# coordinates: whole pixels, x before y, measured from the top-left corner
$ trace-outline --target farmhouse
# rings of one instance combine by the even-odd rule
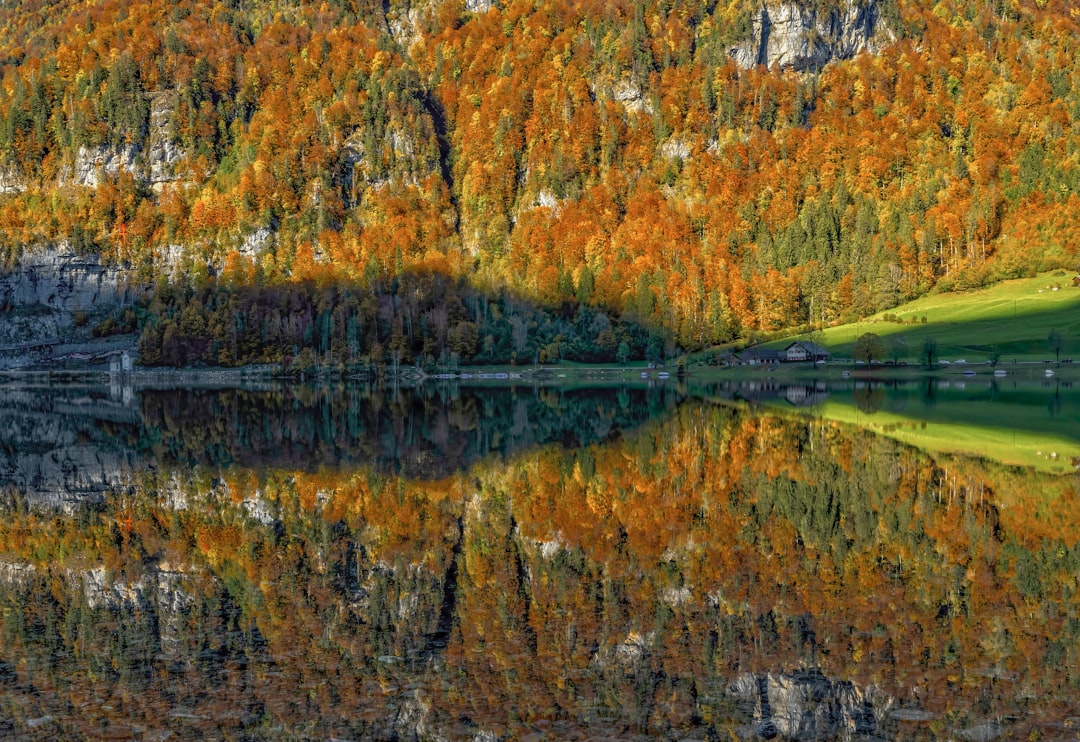
[[[829,352],[819,345],[809,341],[798,341],[790,344],[783,350],[771,350],[759,348],[749,348],[745,350],[736,357],[740,364],[752,366],[770,365],[788,362],[800,362],[825,360],[830,356]]]
[[[824,348],[817,344],[809,341],[798,341],[790,344],[783,352],[783,360],[790,362],[810,361],[827,360],[829,353]]]
[[[748,365],[752,366],[777,364],[784,360],[782,351],[767,350],[756,348],[752,348],[744,351],[738,356],[739,362],[744,365]]]

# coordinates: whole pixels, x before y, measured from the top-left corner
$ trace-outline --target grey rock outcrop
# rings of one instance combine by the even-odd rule
[[[684,139],[677,137],[672,137],[663,143],[659,149],[661,155],[668,160],[675,160],[677,159],[685,161],[690,159],[692,155],[691,146]]]
[[[227,254],[234,253],[247,260],[256,260],[269,248],[277,243],[278,233],[270,227],[260,227],[246,234],[232,235],[229,242],[223,241],[215,245],[202,240],[185,244],[169,243],[157,247],[154,252],[154,269],[162,276],[175,279],[193,268],[204,266],[212,276],[224,268]]]
[[[95,147],[82,146],[78,149],[73,165],[61,173],[60,180],[61,185],[73,184],[79,186],[96,187],[106,178],[116,177],[122,171],[134,174],[138,168],[137,161],[139,151],[133,144],[119,147],[103,144]]]
[[[256,258],[265,250],[276,242],[276,233],[268,227],[262,227],[244,237],[240,244],[237,247],[237,251],[242,257],[249,258]]]
[[[134,300],[141,292],[133,271],[116,266],[104,266],[97,255],[79,255],[67,243],[40,247],[26,252],[12,270],[0,276],[0,302],[12,306],[36,307],[65,312],[90,312],[108,305],[125,304]]]
[[[22,192],[26,189],[26,182],[13,167],[6,167],[0,166],[0,195],[15,194]]]
[[[653,110],[651,102],[642,90],[638,82],[628,77],[623,77],[615,82],[611,91],[611,98],[622,105],[628,113],[644,113],[652,116]]]
[[[408,50],[410,46],[423,39],[423,29],[433,24],[437,4],[432,0],[401,0],[389,4],[385,11],[386,23],[391,35],[403,49]]]
[[[773,0],[765,0],[755,12],[752,21],[753,31],[748,39],[728,51],[740,67],[747,68],[762,65],[802,71],[817,69],[834,60],[851,58],[862,52],[877,52],[893,39],[893,33],[881,22],[881,9],[877,0],[841,0],[833,10],[820,11],[812,4],[800,1],[777,2]]]
[[[26,563],[0,560],[0,586],[10,587],[15,586],[20,587],[25,585],[33,579],[37,571],[33,565]]]
[[[104,144],[93,147],[80,147],[72,164],[61,172],[59,184],[96,187],[107,177],[111,178],[125,172],[157,189],[169,182],[178,180],[177,163],[185,157],[185,153],[173,140],[169,131],[169,121],[172,111],[170,94],[160,93],[152,96],[147,141],[143,150],[132,144],[117,146]]]
[[[402,182],[408,185],[417,185],[423,178],[438,171],[438,162],[436,158],[424,155],[416,136],[394,121],[382,139],[374,142],[365,138],[359,130],[348,137],[342,144],[338,177],[343,199],[350,207],[360,203],[366,190],[382,188],[390,183],[392,178],[382,163],[387,162],[405,163],[400,170]]]
[[[66,242],[55,245],[39,246],[23,254],[12,268],[0,274],[0,368],[23,368],[41,364],[82,365],[91,360],[102,361],[106,354],[134,348],[134,336],[95,338],[90,335],[96,320],[141,298],[148,288],[138,280],[135,271],[118,266],[103,265],[97,255],[78,255]]]
[[[156,94],[151,103],[149,136],[144,164],[144,171],[140,174],[153,188],[158,189],[166,183],[181,179],[177,168],[178,163],[186,157],[186,153],[173,139],[170,133],[169,121],[173,108],[172,102],[168,94]]]
[[[26,346],[53,340],[67,335],[73,328],[74,321],[72,315],[68,313],[47,311],[28,314],[9,312],[0,317],[0,347]],[[0,368],[6,366],[0,358]]]
[[[467,11],[474,13],[485,13],[498,5],[494,0],[466,0],[465,5]]]

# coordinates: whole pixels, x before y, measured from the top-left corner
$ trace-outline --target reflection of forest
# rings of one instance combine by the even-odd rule
[[[260,466],[218,466],[213,453],[191,458],[216,465],[148,472],[137,487],[75,513],[46,512],[9,497],[0,526],[0,713],[5,733],[95,737],[149,729],[190,736],[427,738],[573,736],[777,734],[785,738],[936,736],[1003,723],[1010,737],[1064,736],[1080,692],[1080,500],[1077,481],[930,457],[892,441],[818,420],[776,418],[746,409],[686,403],[673,414],[616,441],[570,449],[552,445],[506,461],[488,459],[438,480],[407,479],[377,469],[296,467],[289,440],[336,440],[294,431],[251,444]],[[210,450],[213,433],[183,442],[186,451]],[[179,451],[164,427],[157,446]],[[282,451],[280,467],[267,464],[275,445]]]
[[[309,471],[359,464],[396,472],[411,478],[439,479],[493,454],[508,455],[530,447],[556,442],[575,447],[609,439],[676,404],[678,394],[662,389],[610,389],[573,391],[530,387],[474,388],[430,385],[412,389],[387,390],[364,387],[298,387],[277,392],[250,392],[232,389],[193,394],[187,391],[143,393],[141,403],[144,444],[162,462],[177,464],[235,465],[258,468],[268,466]]]
[[[194,465],[286,468],[306,471],[362,465],[415,478],[440,479],[494,454],[506,456],[534,446],[557,442],[571,447],[608,440],[671,408],[680,398],[675,390],[636,388],[578,391],[526,387],[483,389],[427,386],[417,389],[382,390],[365,387],[301,387],[275,389],[272,385],[258,390],[144,391],[135,396],[130,387],[0,388],[0,429],[7,431],[0,453],[0,487],[13,486],[35,504],[74,506],[125,484],[131,470]]]

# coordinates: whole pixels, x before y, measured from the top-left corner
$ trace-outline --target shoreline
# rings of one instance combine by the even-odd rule
[[[693,384],[732,381],[842,382],[846,381],[889,382],[926,380],[1024,382],[1080,381],[1080,364],[1049,364],[1029,361],[1000,363],[995,367],[978,364],[927,369],[921,366],[879,366],[869,367],[839,363],[820,365],[805,363],[726,367],[687,365],[680,374],[674,366],[650,368],[643,364],[624,366],[595,365],[489,366],[465,367],[457,371],[430,374],[412,367],[393,373],[348,372],[337,369],[321,369],[313,373],[295,374],[283,373],[278,364],[263,364],[236,367],[138,367],[128,372],[112,373],[106,368],[39,367],[0,370],[0,385],[19,384],[88,383],[152,388],[158,385],[195,387],[252,383],[362,383],[418,386],[445,383],[492,386],[537,385],[589,385],[602,386],[664,382]]]

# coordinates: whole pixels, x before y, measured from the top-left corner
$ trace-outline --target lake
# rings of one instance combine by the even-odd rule
[[[1077,738],[1080,720],[1080,392],[1064,383],[914,382],[909,384],[737,382],[697,385],[672,381],[599,388],[436,385],[396,389],[339,386],[177,390],[128,387],[7,385],[0,393],[0,736],[33,739],[914,739]]]

